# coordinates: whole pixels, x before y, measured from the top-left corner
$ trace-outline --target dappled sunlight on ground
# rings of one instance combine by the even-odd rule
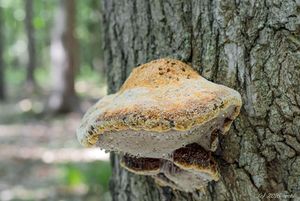
[[[49,149],[42,147],[21,147],[18,145],[1,145],[0,150],[0,156],[2,159],[7,158],[15,159],[32,160],[39,160],[45,163],[54,163],[77,162],[89,162],[97,160],[108,161],[109,159],[109,154],[97,148],[93,148],[79,149],[73,148],[53,149]]]
[[[18,101],[2,104],[0,104],[0,144],[0,200],[96,200],[109,200],[108,183],[111,173],[109,161],[109,154],[97,148],[84,148],[78,143],[75,132],[83,114],[74,113],[64,116],[54,117],[45,117],[41,114],[34,114],[33,108],[37,106],[38,101],[27,98]],[[93,104],[93,102],[85,102],[81,105],[86,108]],[[86,90],[87,88],[79,90]]]

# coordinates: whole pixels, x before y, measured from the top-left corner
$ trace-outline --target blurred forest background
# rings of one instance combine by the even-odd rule
[[[0,0],[0,142],[0,200],[109,200],[108,184],[111,173],[108,154],[95,148],[86,149],[81,147],[77,141],[75,131],[84,112],[90,105],[94,103],[106,93],[105,70],[102,63],[101,24],[101,5],[99,0],[78,1],[72,0]]]

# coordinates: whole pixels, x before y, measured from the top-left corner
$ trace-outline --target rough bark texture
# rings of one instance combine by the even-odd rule
[[[206,78],[215,82],[226,85],[237,90],[241,93],[244,103],[240,116],[234,123],[227,137],[221,140],[221,151],[216,157],[218,161],[222,178],[219,182],[211,183],[204,192],[186,193],[156,186],[150,177],[134,175],[120,168],[117,155],[112,157],[112,163],[114,168],[111,188],[113,200],[120,201],[195,200],[267,200],[267,196],[276,196],[275,200],[300,200],[300,62],[300,0],[264,0],[260,1],[250,0],[241,1],[229,0],[155,0],[151,1],[143,0],[103,0],[103,10],[105,62],[108,73],[109,94],[118,90],[134,66],[162,57],[172,57],[188,62]]]
[[[33,86],[35,83],[34,75],[34,71],[36,66],[35,53],[35,39],[34,37],[35,33],[33,25],[33,4],[32,0],[26,0],[25,3],[25,8],[26,14],[25,23],[27,38],[28,57],[27,72],[27,83],[28,87],[33,88]]]
[[[4,27],[3,12],[3,8],[0,7],[0,100],[4,100],[5,98],[5,92],[4,69],[3,53],[4,39],[4,32],[3,34]]]
[[[52,73],[53,87],[52,93],[49,100],[49,107],[51,111],[56,112],[68,112],[74,110],[75,107],[76,109],[77,101],[74,88],[74,83],[75,71],[77,63],[77,45],[74,33],[75,29],[75,10],[76,8],[74,0],[60,0],[60,5],[57,12],[55,16],[53,31],[52,35],[51,46]]]

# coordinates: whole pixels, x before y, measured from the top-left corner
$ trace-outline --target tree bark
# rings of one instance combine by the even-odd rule
[[[77,104],[77,99],[75,93],[74,86],[75,70],[78,64],[77,59],[77,43],[74,35],[75,23],[75,0],[61,0],[60,5],[55,16],[54,24],[51,43],[52,76],[52,80],[53,84],[52,93],[49,100],[49,107],[51,111],[56,112],[69,112],[75,109]]]
[[[36,67],[35,48],[35,33],[34,28],[32,23],[33,19],[33,4],[32,0],[26,0],[25,3],[25,10],[26,14],[25,23],[27,38],[28,59],[27,72],[27,81],[26,79],[27,84],[31,89],[32,90],[35,84],[34,73],[34,71]]]
[[[5,88],[4,65],[3,55],[4,39],[4,35],[3,31],[4,29],[3,12],[3,8],[0,7],[0,100],[4,100],[5,98]]]
[[[157,58],[168,57],[176,58],[191,64],[201,75],[210,80],[238,90],[242,94],[243,104],[240,116],[235,121],[229,133],[220,143],[221,150],[220,155],[216,156],[221,174],[220,181],[210,183],[204,192],[185,193],[157,186],[151,178],[132,174],[119,167],[118,156],[112,156],[113,174],[111,185],[112,200],[117,201],[198,200],[237,200],[268,200],[267,197],[273,196],[275,200],[300,200],[300,54],[299,50],[300,42],[300,1],[284,0],[280,1],[270,0],[255,1],[249,0],[242,1],[228,0],[176,0],[172,1],[158,0],[151,1],[143,0],[103,0],[104,44],[104,57],[107,70],[109,94],[117,91],[131,72],[133,67]]]

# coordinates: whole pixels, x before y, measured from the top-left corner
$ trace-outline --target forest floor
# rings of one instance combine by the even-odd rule
[[[84,148],[77,142],[75,131],[78,126],[82,116],[82,113],[72,113],[67,115],[51,117],[41,114],[43,104],[39,99],[31,98],[22,98],[18,97],[0,104],[0,200],[4,201],[17,200],[109,200],[108,185],[109,179],[111,172],[109,161],[109,155],[96,148]],[[84,109],[90,106],[93,101],[82,101],[81,105]]]

